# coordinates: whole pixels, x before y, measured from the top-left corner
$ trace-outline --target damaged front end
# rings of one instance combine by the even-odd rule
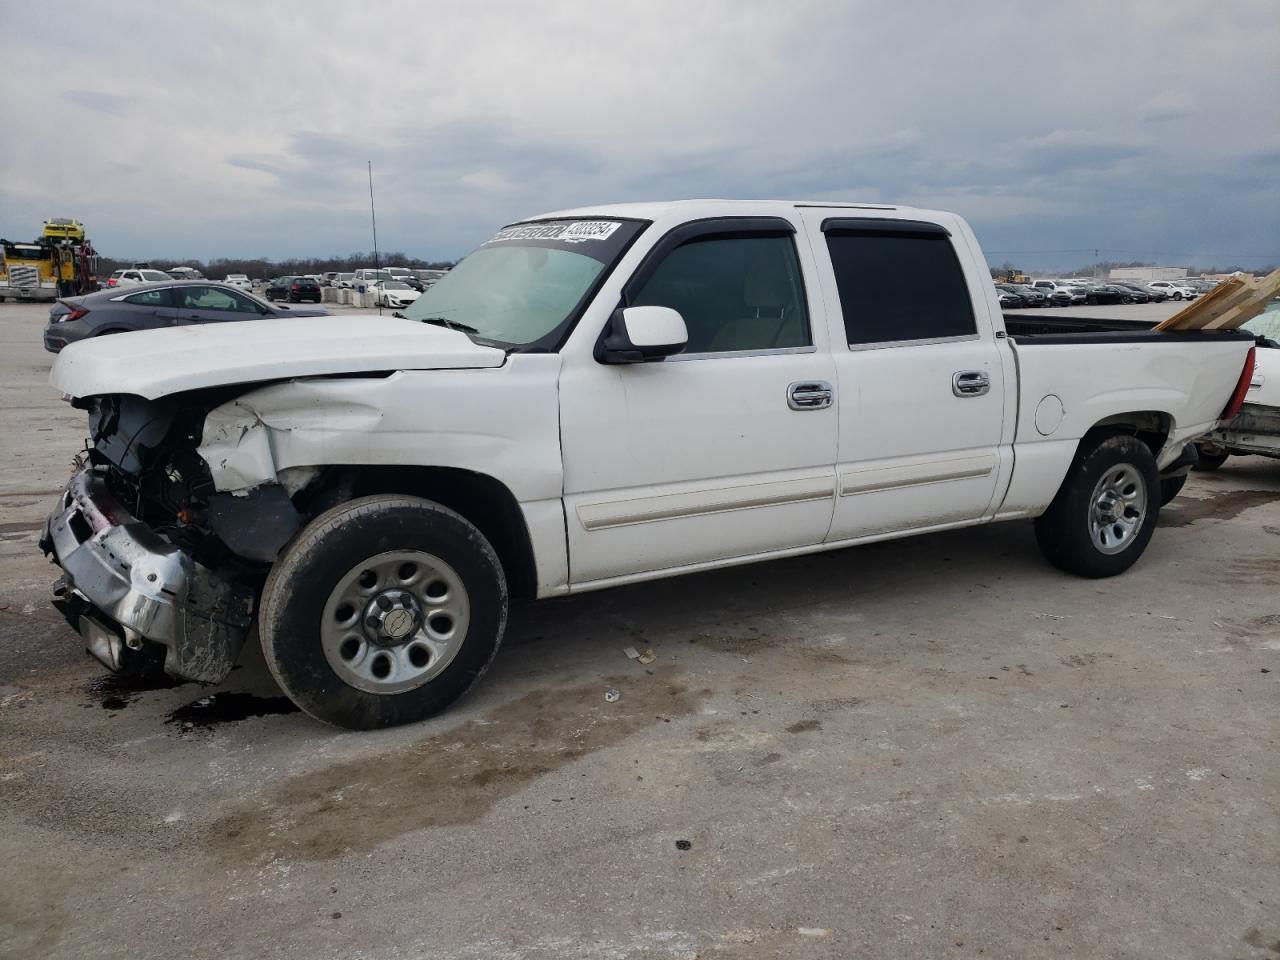
[[[232,397],[225,391],[212,390],[151,400],[129,395],[100,396],[72,402],[89,412],[90,439],[86,458],[47,520],[41,548],[64,572],[54,587],[54,604],[84,639],[89,652],[111,669],[122,672],[162,656],[165,673],[210,684],[230,673],[249,632],[259,589],[271,562],[304,521],[290,496],[315,473],[300,472],[291,491],[275,483],[220,493],[199,450],[207,412]]]

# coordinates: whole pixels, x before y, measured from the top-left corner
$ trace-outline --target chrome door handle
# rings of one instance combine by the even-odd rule
[[[789,409],[800,411],[823,409],[832,406],[835,391],[830,383],[823,381],[800,381],[791,383],[787,388],[786,392]]]
[[[990,375],[984,371],[958,371],[953,376],[952,390],[955,396],[963,398],[981,396],[987,394],[990,389]]]

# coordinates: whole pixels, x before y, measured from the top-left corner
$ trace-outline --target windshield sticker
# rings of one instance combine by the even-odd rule
[[[536,240],[578,243],[608,239],[620,226],[618,221],[577,221],[565,223],[526,224],[504,227],[485,243],[494,243],[504,241]]]

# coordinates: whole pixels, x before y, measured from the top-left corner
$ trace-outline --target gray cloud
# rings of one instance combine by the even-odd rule
[[[72,89],[63,91],[62,96],[67,101],[93,111],[118,116],[125,115],[132,98],[100,91],[92,90]]]
[[[1199,0],[1146,3],[1078,0],[1063,31],[1063,8],[974,0],[963,5],[795,0],[784,7],[760,0],[653,0],[631,5],[545,0],[537,4],[482,0],[447,8],[392,2],[372,7],[326,0],[273,7],[275,22],[309,24],[305,49],[284,49],[270,24],[195,0],[171,3],[161,19],[141,0],[123,0],[110,18],[86,18],[64,7],[10,6],[0,47],[10,75],[40,75],[43,89],[67,110],[14,112],[0,147],[0,201],[6,235],[33,232],[46,216],[72,215],[86,221],[101,250],[124,255],[294,255],[368,247],[366,161],[373,161],[382,245],[429,257],[460,255],[502,222],[550,209],[608,201],[701,196],[831,198],[941,206],[966,215],[992,250],[1071,251],[1043,257],[1073,264],[1084,249],[1257,254],[1280,259],[1280,135],[1272,106],[1280,96],[1280,21],[1272,0],[1227,0],[1208,19]],[[46,69],[69,49],[77,50],[74,74]],[[198,43],[173,43],[175,24]]]

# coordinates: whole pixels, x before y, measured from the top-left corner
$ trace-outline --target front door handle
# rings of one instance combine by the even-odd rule
[[[830,383],[823,381],[801,381],[791,383],[787,388],[786,392],[789,409],[800,411],[824,409],[832,406],[834,395],[834,389]]]
[[[953,376],[952,390],[955,396],[963,398],[982,396],[988,393],[990,389],[990,375],[984,371],[958,371]]]

